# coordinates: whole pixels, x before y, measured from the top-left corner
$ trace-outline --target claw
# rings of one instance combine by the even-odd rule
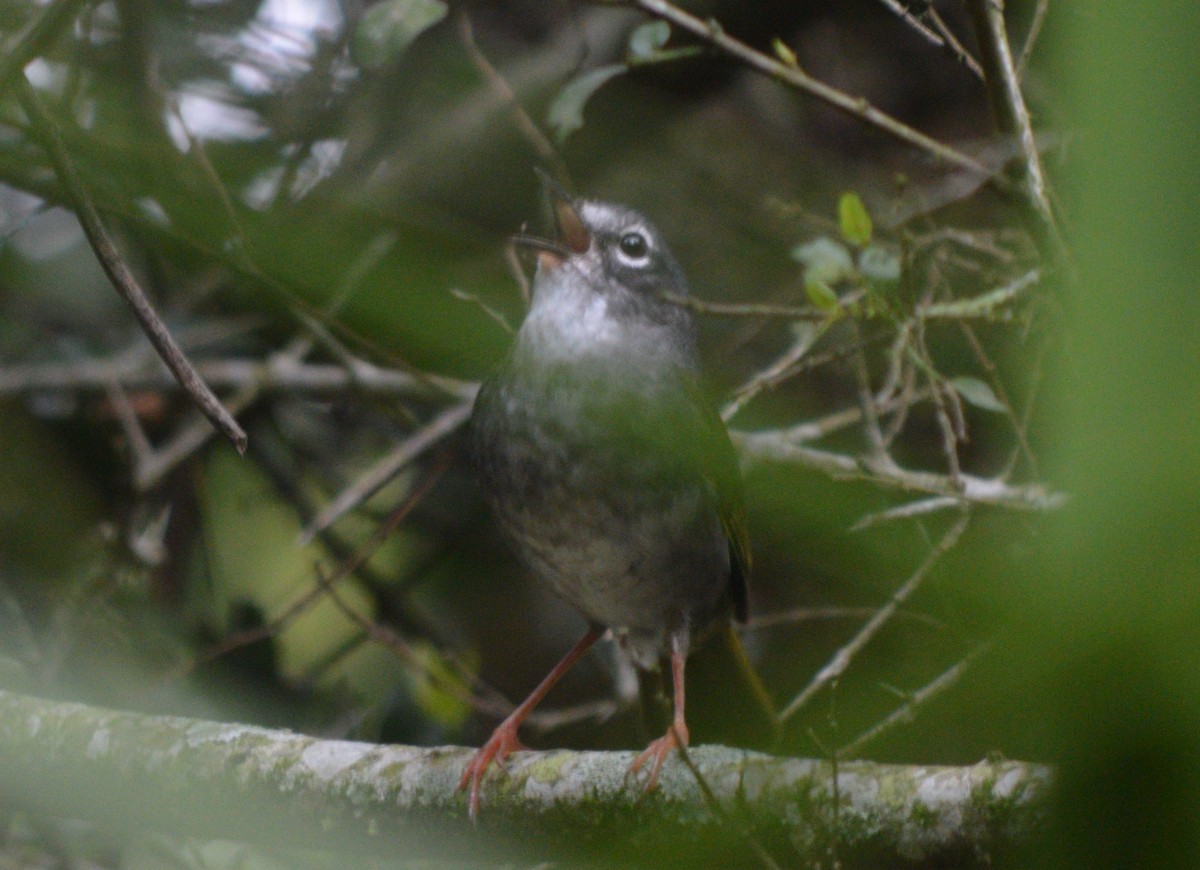
[[[629,768],[630,773],[636,774],[648,761],[653,760],[646,786],[646,791],[652,791],[656,789],[660,772],[668,756],[680,745],[686,747],[689,743],[689,734],[686,725],[681,721],[677,721],[671,729],[662,737],[652,741],[646,749],[634,759]]]
[[[527,749],[518,738],[516,724],[504,721],[493,733],[489,739],[474,755],[465,767],[458,787],[460,791],[470,788],[468,806],[469,816],[472,822],[476,821],[480,802],[481,781],[488,767],[493,761],[503,768],[504,763],[512,752]]]

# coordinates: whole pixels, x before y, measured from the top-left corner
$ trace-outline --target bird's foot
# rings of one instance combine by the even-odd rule
[[[652,763],[646,785],[646,791],[653,791],[657,786],[659,775],[665,761],[672,751],[681,746],[686,748],[689,744],[689,735],[687,727],[682,721],[677,721],[671,729],[662,737],[652,741],[646,749],[634,759],[629,769],[630,773],[636,774],[648,761]]]
[[[488,766],[494,761],[502,767],[510,753],[527,749],[517,737],[517,723],[506,721],[497,727],[489,739],[474,755],[465,767],[458,787],[460,791],[469,788],[468,810],[471,821],[476,821],[479,807],[481,780]]]

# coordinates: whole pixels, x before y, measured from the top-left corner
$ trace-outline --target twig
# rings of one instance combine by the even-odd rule
[[[932,18],[938,26],[937,32],[923,22],[898,0],[879,0],[891,11],[899,17],[919,35],[927,41],[953,55],[956,60],[966,66],[979,78],[983,79],[983,72],[978,63],[945,26],[940,16],[936,16],[936,10],[930,8],[929,12],[937,17]]]
[[[237,359],[197,361],[195,368],[207,382],[219,387],[238,389],[255,386],[262,392],[282,392],[327,394],[355,390],[368,395],[438,397],[448,392],[461,399],[470,400],[477,386],[468,382],[440,381],[440,388],[432,389],[429,381],[405,371],[368,366],[349,369],[342,365],[300,362],[287,353],[275,353],[263,360]],[[123,352],[113,356],[67,363],[53,363],[0,367],[0,397],[38,390],[103,390],[116,383],[127,390],[146,389],[179,389],[179,384],[166,370],[148,364],[140,353]]]
[[[820,322],[829,320],[830,315],[815,308],[758,303],[724,303],[707,301],[665,292],[660,295],[665,301],[688,309],[700,314],[735,317],[749,317]]]
[[[918,708],[955,685],[972,665],[992,648],[992,641],[987,641],[974,649],[957,663],[928,684],[912,694],[907,701],[878,723],[838,750],[838,754],[843,757],[851,757],[860,752],[862,748],[899,724],[911,722]]]
[[[702,20],[666,0],[604,0],[609,3],[634,6],[656,17],[667,21],[691,33],[758,71],[806,93],[883,131],[898,139],[922,150],[944,163],[974,172],[981,178],[1003,182],[976,160],[906,125],[875,107],[865,97],[854,97],[810,76],[797,66],[793,66],[759,52],[724,32],[715,22]]]
[[[212,392],[189,362],[160,318],[120,253],[115,241],[108,232],[73,167],[59,131],[42,107],[33,87],[21,75],[16,82],[18,97],[35,134],[48,154],[59,180],[67,190],[81,225],[97,257],[114,286],[129,305],[155,349],[186,392],[214,426],[228,438],[240,455],[245,453],[247,440],[245,432]]]
[[[821,689],[844,673],[856,656],[891,618],[896,611],[919,587],[931,569],[942,556],[956,545],[970,521],[970,512],[965,510],[962,514],[934,547],[916,570],[850,641],[836,652],[832,658],[812,679],[805,689],[794,698],[780,713],[780,721],[786,721],[806,705]]]
[[[732,827],[732,820],[725,810],[702,772],[692,758],[686,745],[672,723],[671,730],[676,739],[676,748],[681,759],[692,775],[699,789],[703,801],[715,818],[722,824]],[[780,870],[780,865],[773,859],[749,828],[737,828],[761,865],[769,870]],[[836,789],[836,773],[833,781]]]
[[[419,504],[438,481],[448,466],[449,454],[444,451],[423,480],[409,494],[387,519],[382,522],[351,558],[342,563],[330,577],[325,579],[325,585],[317,584],[289,604],[282,613],[269,623],[227,637],[198,654],[166,676],[165,681],[181,679],[202,666],[246,645],[275,636],[292,621],[318,602],[325,593],[325,586],[333,586],[357,571]]]
[[[1042,272],[1038,269],[1032,269],[1005,285],[977,296],[968,298],[928,304],[919,309],[918,314],[922,319],[957,319],[979,318],[984,319],[998,316],[997,309],[1017,298],[1027,290],[1040,282]]]
[[[926,515],[940,511],[961,506],[961,499],[949,496],[938,496],[936,497],[909,502],[893,508],[867,515],[858,520],[848,530],[852,532],[863,531],[881,523],[903,519],[908,519]]]
[[[24,68],[31,61],[42,53],[64,28],[73,22],[79,11],[90,0],[56,0],[42,8],[35,18],[0,48],[0,97],[11,86],[20,85]]]
[[[790,347],[771,364],[751,377],[747,382],[737,389],[732,397],[721,409],[721,417],[727,422],[735,416],[742,407],[765,389],[773,387],[795,372],[800,364],[815,344],[827,332],[829,321],[797,331]]]
[[[752,617],[739,630],[744,631],[757,631],[783,625],[791,626],[802,622],[847,619],[866,619],[875,614],[878,608],[870,607],[819,607],[817,608],[802,608],[768,613]],[[897,613],[897,618],[905,618],[924,623],[936,628],[944,627],[942,622],[926,614],[901,611]]]
[[[344,489],[302,532],[300,544],[305,544],[372,496],[417,458],[462,425],[470,415],[472,406],[470,402],[463,402],[446,409],[416,431],[378,461],[352,484]]]
[[[948,26],[935,7],[930,5],[926,13],[927,17],[934,23],[936,31],[944,40],[948,50],[955,58],[969,67],[980,79],[984,79],[984,73],[979,63],[971,54]]]
[[[1038,0],[1030,26],[1017,63],[1017,73],[1019,77],[1023,77],[1027,65],[1042,30],[1049,6],[1049,0]]]
[[[884,468],[868,459],[802,446],[787,436],[787,430],[766,430],[758,432],[731,432],[731,437],[742,453],[750,458],[795,463],[827,474],[835,479],[858,479],[897,489],[958,498],[966,502],[1006,507],[1011,509],[1045,511],[1060,508],[1066,501],[1067,496],[1036,484],[1014,485],[997,478],[984,478],[965,473],[961,474],[961,489],[947,476],[930,472],[909,470],[902,467]]]
[[[1051,261],[1062,260],[1066,251],[1052,207],[1031,120],[1024,99],[1008,40],[1003,4],[990,0],[966,0],[966,5],[973,21],[993,113],[1000,133],[1014,136],[1019,144],[1022,159],[1018,164],[1018,182],[1026,208],[1033,217],[1040,251]]]
[[[487,80],[496,94],[508,107],[518,129],[533,148],[541,160],[549,166],[556,179],[567,188],[571,187],[571,179],[565,164],[550,141],[536,125],[521,105],[505,78],[499,73],[482,52],[474,38],[473,29],[468,12],[464,9],[457,15],[458,31],[462,42],[472,60]]]

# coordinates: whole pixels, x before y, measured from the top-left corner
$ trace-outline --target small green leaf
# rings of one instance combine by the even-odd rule
[[[995,412],[1007,412],[1006,407],[998,400],[991,387],[986,383],[976,378],[963,376],[949,380],[951,384],[962,399],[970,404],[982,409]]]
[[[799,66],[797,57],[790,47],[779,38],[775,38],[772,43],[772,47],[777,57],[786,65],[793,68],[798,68]]]
[[[654,21],[637,27],[631,34],[628,43],[628,53],[630,57],[642,60],[651,58],[656,52],[665,46],[670,36],[670,24],[665,21]]]
[[[612,78],[626,71],[626,65],[608,65],[583,73],[566,84],[552,102],[547,112],[547,123],[554,129],[556,138],[559,144],[565,141],[569,136],[583,125],[583,111],[587,102],[596,91]]]
[[[839,227],[843,237],[848,243],[858,246],[867,246],[871,240],[873,229],[872,221],[860,197],[855,192],[846,192],[840,198],[838,204]]]
[[[443,19],[449,10],[444,0],[385,0],[372,6],[363,13],[353,35],[351,53],[356,63],[367,69],[374,69],[394,62],[405,52],[412,42],[426,30]]]
[[[836,240],[824,236],[794,247],[790,255],[804,266],[806,280],[814,280],[833,285],[853,275],[854,271],[853,259],[846,247]]]
[[[893,283],[899,281],[901,274],[901,265],[899,257],[892,252],[878,245],[871,245],[862,250],[858,259],[858,269],[868,280],[877,283]]]
[[[832,314],[840,310],[840,303],[836,293],[829,285],[820,280],[808,279],[805,283],[805,292],[812,305],[821,311]]]

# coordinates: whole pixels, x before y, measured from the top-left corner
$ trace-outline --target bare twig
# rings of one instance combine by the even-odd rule
[[[521,105],[505,78],[497,71],[480,49],[474,38],[473,29],[468,12],[464,9],[458,13],[457,21],[460,38],[471,59],[487,80],[495,93],[507,106],[518,129],[544,163],[548,165],[558,181],[566,187],[571,188],[571,179],[565,164],[550,141],[536,125]]]
[[[932,29],[898,0],[880,0],[887,8],[899,17],[922,38],[950,54],[958,61],[969,68],[971,72],[982,80],[983,72],[978,63],[945,26],[940,16],[936,16],[936,10],[930,8],[929,13],[937,26],[937,30]]]
[[[1035,235],[1043,254],[1053,261],[1060,261],[1066,252],[1051,202],[1029,113],[1025,103],[1007,35],[1003,4],[990,0],[966,0],[966,6],[972,18],[993,112],[999,132],[1016,137],[1022,158],[1017,164],[1017,177],[1024,204],[1034,219]]]
[[[955,546],[970,521],[970,513],[966,509],[929,553],[917,569],[851,640],[837,651],[829,662],[814,676],[810,682],[780,713],[780,721],[786,721],[806,705],[820,690],[843,674],[857,655],[892,617],[898,608],[917,590],[931,569],[941,557]]]
[[[955,58],[969,67],[980,79],[984,79],[984,73],[979,63],[971,54],[948,26],[935,7],[931,5],[926,12],[928,19],[933,22],[937,32],[944,40],[948,50]]]
[[[950,668],[945,671],[932,681],[914,693],[899,707],[881,721],[838,750],[838,754],[843,757],[851,757],[860,752],[862,748],[898,725],[912,721],[918,708],[955,685],[972,665],[992,648],[992,640],[981,644]]]
[[[346,488],[303,530],[300,543],[305,544],[372,496],[416,459],[462,425],[470,415],[472,406],[470,402],[463,402],[446,409],[416,431],[378,461],[350,486]]]
[[[1000,506],[1014,509],[1042,511],[1056,509],[1066,503],[1066,496],[1036,484],[1015,485],[996,478],[984,478],[966,473],[961,474],[961,489],[947,476],[930,472],[909,470],[901,467],[885,468],[867,458],[854,457],[804,446],[788,436],[787,430],[767,430],[753,433],[731,431],[731,436],[742,453],[749,458],[796,463],[827,474],[836,479],[858,479],[893,488],[942,496],[952,496],[967,502]]]
[[[11,86],[20,85],[24,68],[27,64],[44,51],[63,29],[74,21],[79,11],[90,0],[56,0],[46,5],[20,32],[0,46],[0,97]]]
[[[1027,65],[1042,30],[1049,6],[1049,0],[1038,0],[1030,26],[1017,63],[1017,75],[1023,77]]]
[[[876,108],[866,98],[852,96],[812,77],[801,69],[759,52],[729,35],[714,22],[700,19],[667,0],[605,0],[605,2],[633,6],[682,28],[756,70],[816,98],[881,130],[898,139],[922,150],[943,163],[976,173],[980,178],[993,179],[994,174],[973,158],[914,129]]]
[[[148,298],[122,256],[115,241],[105,227],[96,208],[75,171],[58,129],[42,107],[32,87],[22,75],[16,82],[18,96],[33,131],[47,152],[60,182],[68,192],[83,230],[107,275],[132,310],[155,349],[186,392],[214,426],[228,438],[241,455],[245,452],[248,436],[195,370],[153,308]]]
[[[278,617],[268,623],[227,637],[196,655],[164,678],[168,681],[184,678],[198,668],[244,646],[275,636],[291,622],[317,603],[326,592],[326,587],[331,587],[357,571],[420,503],[443,475],[449,463],[449,453],[444,451],[423,479],[385,521],[380,524],[352,557],[341,564],[333,574],[292,601]]]

